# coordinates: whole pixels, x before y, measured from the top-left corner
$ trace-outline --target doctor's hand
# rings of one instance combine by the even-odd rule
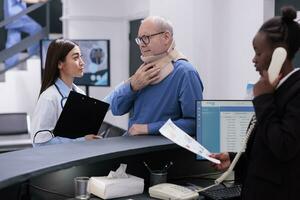
[[[159,79],[159,76],[160,68],[156,67],[153,63],[148,63],[150,64],[142,64],[135,73],[130,79],[130,83],[132,90],[136,92],[136,91],[140,90],[145,87],[149,85],[150,83],[154,82]]]
[[[85,135],[84,137],[86,141],[95,140],[95,139],[99,139],[101,138],[97,135],[93,134],[88,134],[90,135]]]
[[[217,159],[221,161],[221,163],[219,164],[212,163],[211,166],[215,169],[219,171],[224,171],[228,169],[231,163],[230,159],[229,154],[228,152],[223,152],[225,153],[211,154],[210,157]]]
[[[133,124],[129,129],[128,131],[130,135],[144,135],[148,134],[148,125],[146,124]]]
[[[268,72],[265,70],[264,70],[260,78],[256,84],[254,85],[253,90],[254,97],[260,96],[260,95],[269,93],[273,93],[275,91],[276,87],[278,84],[282,76],[281,74],[277,77],[273,83],[270,83],[269,78]]]

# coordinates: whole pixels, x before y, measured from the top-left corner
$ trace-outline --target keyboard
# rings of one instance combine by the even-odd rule
[[[227,187],[223,186],[217,187],[213,187],[207,190],[201,192],[199,193],[209,199],[214,200],[224,200],[235,199],[239,199],[241,195],[241,185],[235,185]]]

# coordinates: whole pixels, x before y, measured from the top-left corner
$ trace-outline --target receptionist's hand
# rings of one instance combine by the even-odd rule
[[[99,136],[98,136],[94,134],[88,134],[90,135],[86,135],[84,136],[85,140],[89,141],[90,140],[100,139]]]
[[[254,97],[260,96],[260,95],[269,93],[273,93],[280,80],[282,76],[281,74],[277,77],[273,83],[270,83],[268,73],[266,70],[264,70],[260,78],[256,84],[254,85],[253,90]]]
[[[148,125],[146,124],[133,124],[130,128],[128,132],[129,132],[130,135],[143,135],[148,134]]]
[[[224,171],[228,169],[230,165],[231,161],[230,160],[229,153],[227,152],[223,152],[225,153],[211,154],[210,157],[217,159],[221,161],[221,163],[219,164],[212,163],[211,166],[214,168],[219,171]]]

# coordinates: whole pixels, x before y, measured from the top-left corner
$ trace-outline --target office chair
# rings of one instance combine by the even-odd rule
[[[3,113],[5,114],[0,114],[0,135],[13,135],[28,134],[29,120],[27,113]]]
[[[27,147],[31,147],[32,146],[29,132],[29,116],[25,113],[3,113],[1,114],[0,115],[0,151],[6,151],[15,150]]]

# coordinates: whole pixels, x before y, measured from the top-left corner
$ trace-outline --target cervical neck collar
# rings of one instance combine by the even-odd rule
[[[148,56],[141,56],[141,60],[146,64],[152,63],[156,66],[154,67],[160,68],[159,79],[151,83],[152,85],[160,82],[164,79],[173,71],[174,67],[172,62],[176,62],[177,60],[182,59],[187,60],[187,58],[180,52],[175,49],[175,44],[174,39],[168,50],[158,55]]]

